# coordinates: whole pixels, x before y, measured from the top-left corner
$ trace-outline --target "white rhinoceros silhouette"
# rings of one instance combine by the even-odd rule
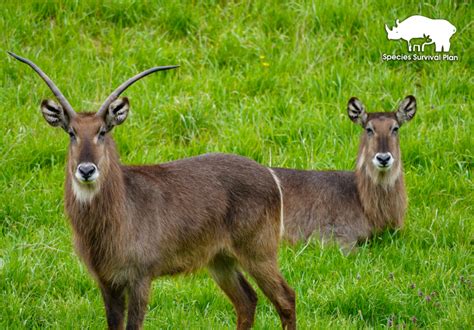
[[[396,24],[391,31],[387,25],[384,25],[387,32],[387,36],[389,40],[397,40],[402,39],[407,41],[408,45],[408,50],[412,52],[412,46],[410,42],[411,39],[428,37],[431,41],[423,44],[422,48],[424,51],[424,46],[435,43],[435,52],[448,52],[450,48],[450,38],[456,31],[456,27],[446,20],[442,19],[432,19],[418,15],[414,15],[401,22],[397,19]]]

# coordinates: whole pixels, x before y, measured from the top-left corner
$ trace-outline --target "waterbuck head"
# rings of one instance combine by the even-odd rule
[[[129,100],[125,97],[119,98],[120,94],[136,81],[154,72],[176,68],[178,66],[169,66],[155,67],[142,72],[129,79],[118,87],[105,101],[96,113],[76,113],[67,100],[50,78],[37,66],[29,60],[12,53],[8,52],[11,56],[28,65],[44,80],[56,97],[59,103],[52,100],[42,100],[41,105],[41,111],[44,118],[51,126],[62,128],[70,137],[68,165],[68,169],[75,192],[81,191],[84,193],[97,191],[104,173],[109,169],[110,157],[114,157],[114,142],[108,133],[116,126],[122,124],[127,117],[129,110]]]
[[[400,126],[414,117],[416,110],[416,97],[409,95],[400,104],[397,110],[393,112],[383,112],[367,113],[363,104],[357,98],[353,97],[349,100],[347,109],[349,118],[355,123],[361,125],[364,129],[364,133],[362,134],[357,163],[357,169],[364,172],[371,177],[374,183],[382,183],[392,184],[400,174],[401,170],[401,157],[398,132]]]

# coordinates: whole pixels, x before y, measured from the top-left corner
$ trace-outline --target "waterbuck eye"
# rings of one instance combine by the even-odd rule
[[[99,141],[103,141],[106,133],[106,130],[102,129],[98,132],[98,139]]]
[[[68,132],[69,136],[71,141],[75,141],[76,139],[76,137],[73,131],[71,130],[69,131]]]
[[[369,136],[373,135],[374,132],[372,128],[368,127],[367,129],[366,127],[366,131]]]
[[[398,134],[399,127],[393,127],[392,132],[394,135]]]

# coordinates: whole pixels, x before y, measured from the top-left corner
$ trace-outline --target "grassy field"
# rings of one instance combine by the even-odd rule
[[[360,130],[346,117],[346,102],[352,96],[358,96],[370,110],[392,110],[405,95],[414,94],[418,101],[418,115],[400,131],[409,202],[405,228],[401,232],[380,235],[350,256],[343,256],[335,246],[323,247],[317,242],[281,247],[280,260],[284,275],[297,293],[298,324],[301,329],[406,327],[417,328],[472,329],[474,324],[473,191],[473,25],[474,7],[467,1],[409,1],[394,6],[392,1],[334,1],[298,2],[260,1],[251,5],[213,1],[191,5],[157,1],[66,1],[4,2],[0,7],[0,65],[1,71],[0,110],[0,329],[34,328],[104,328],[106,323],[99,290],[72,250],[70,228],[63,211],[64,164],[69,137],[61,130],[49,127],[39,114],[39,102],[52,94],[31,69],[7,56],[7,49],[33,60],[52,77],[76,110],[96,110],[106,96],[122,81],[139,71],[155,65],[181,64],[179,71],[154,74],[127,90],[133,112],[127,122],[113,132],[124,164],[162,162],[214,151],[234,153],[252,158],[265,165],[321,169],[353,169]],[[145,324],[146,329],[232,329],[237,321],[232,307],[204,270],[192,276],[156,279]],[[383,25],[415,14],[448,19],[457,27],[450,53],[460,56],[457,62],[381,62],[381,54],[407,53],[405,41],[387,41]],[[280,323],[272,306],[260,292],[255,329],[277,329]]]

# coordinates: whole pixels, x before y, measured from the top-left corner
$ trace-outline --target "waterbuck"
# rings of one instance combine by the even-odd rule
[[[367,113],[363,104],[355,96],[349,100],[347,110],[350,119],[363,127],[364,131],[361,137],[355,172],[351,171],[315,171],[273,168],[281,182],[284,199],[285,238],[293,243],[299,240],[306,240],[314,233],[323,240],[334,238],[348,252],[357,242],[364,241],[383,229],[396,229],[402,226],[407,203],[402,166],[398,132],[401,125],[412,119],[416,111],[416,101],[414,96],[407,96],[400,104],[396,112],[383,112]]]
[[[231,300],[237,313],[237,329],[249,329],[253,323],[257,300],[257,295],[242,274],[241,269],[249,273],[276,308],[284,329],[296,329],[295,294],[281,275],[277,262],[277,250],[283,224],[281,213],[282,196],[278,181],[272,171],[247,158],[224,154],[208,154],[158,165],[122,166],[110,131],[116,126],[124,123],[129,111],[129,100],[118,96],[128,87],[141,78],[153,72],[175,68],[174,66],[152,68],[131,78],[121,85],[109,96],[96,113],[76,113],[63,95],[48,76],[32,62],[9,52],[13,57],[34,69],[51,89],[59,103],[45,99],[41,104],[41,113],[50,125],[60,127],[70,135],[65,186],[65,209],[73,228],[75,248],[99,285],[104,301],[108,325],[112,329],[123,329],[126,295],[128,303],[127,329],[142,328],[152,278],[189,272],[206,266],[215,281]]]

